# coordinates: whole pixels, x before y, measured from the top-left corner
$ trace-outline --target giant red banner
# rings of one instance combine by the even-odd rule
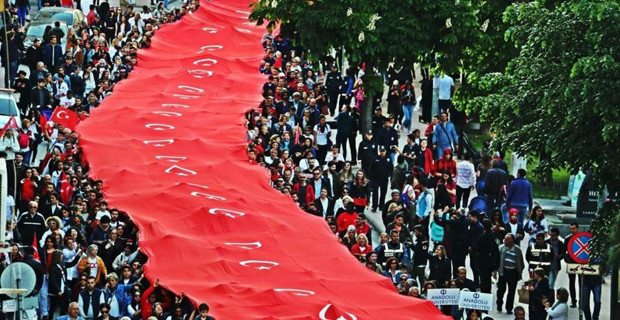
[[[366,269],[336,240],[323,220],[303,212],[291,199],[270,187],[266,169],[247,163],[244,112],[260,103],[260,90],[266,78],[257,71],[263,54],[260,42],[264,30],[248,23],[248,0],[204,1],[199,11],[159,30],[153,40],[151,49],[139,51],[139,65],[78,128],[84,152],[90,164],[93,177],[105,180],[105,194],[111,206],[127,211],[140,228],[140,248],[150,257],[144,271],[150,279],[159,278],[162,285],[177,293],[182,292],[198,302],[207,302],[217,319],[443,319],[433,303],[397,294],[390,280]]]

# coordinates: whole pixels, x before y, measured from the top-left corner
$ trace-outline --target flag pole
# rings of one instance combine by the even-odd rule
[[[5,79],[6,89],[10,89],[11,80],[10,77],[10,66],[11,64],[9,56],[9,42],[7,28],[9,27],[8,20],[8,16],[5,9],[4,2],[3,0],[0,0],[0,10],[2,10],[2,18],[4,22],[4,42],[6,54],[5,77],[7,77],[7,79]]]

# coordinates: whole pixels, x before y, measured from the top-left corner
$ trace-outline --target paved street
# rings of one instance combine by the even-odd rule
[[[379,243],[379,233],[386,231],[383,225],[380,211],[373,213],[370,209],[366,209],[365,214],[368,218],[368,222],[373,227],[372,240],[373,246]],[[609,276],[605,277],[606,282],[603,286],[602,297],[602,306],[600,320],[609,319],[613,319],[610,315],[610,289],[611,277]],[[566,270],[566,266],[563,262],[562,268],[555,285],[556,289],[561,287],[568,288],[569,279]],[[497,320],[511,320],[514,318],[504,312],[500,313],[495,309],[495,305],[493,305],[493,310],[488,314]],[[420,112],[415,111],[413,118],[412,130],[419,129],[423,134],[427,125],[417,121]],[[569,311],[569,319],[578,319],[578,308],[571,308]],[[399,141],[399,146],[406,144],[406,134],[401,133]],[[524,254],[526,250],[529,237],[527,234],[521,246]],[[416,87],[416,96],[420,97],[421,93],[419,90],[419,76],[417,81],[413,80]],[[466,261],[466,266],[468,270],[468,277],[471,278],[472,272],[469,266],[469,256]],[[515,298],[515,306],[521,305],[527,310],[528,306],[518,302],[518,295]],[[495,279],[493,286],[494,302],[497,288]],[[383,108],[383,115],[387,114],[387,106],[384,101]],[[522,278],[527,279],[528,275],[525,269]],[[476,196],[475,189],[471,194],[470,199]],[[357,144],[361,143],[361,136],[358,136]],[[519,283],[517,288],[520,288],[522,282]],[[430,271],[427,267],[427,276]],[[348,152],[349,159],[351,153]],[[591,306],[594,304],[591,301]]]

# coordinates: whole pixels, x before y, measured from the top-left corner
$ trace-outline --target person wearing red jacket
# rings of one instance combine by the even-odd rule
[[[23,212],[27,211],[29,202],[34,200],[35,196],[35,190],[39,187],[33,178],[33,169],[29,168],[25,170],[25,178],[20,181],[20,187],[21,193],[20,191],[21,198],[20,207],[20,211]]]
[[[435,171],[433,173],[434,176],[441,178],[443,172],[447,170],[452,178],[456,178],[456,166],[457,164],[455,160],[453,159],[452,150],[448,148],[445,148],[443,158],[438,160],[435,167]]]
[[[371,245],[369,244],[368,239],[366,235],[362,233],[363,234],[358,234],[356,238],[357,239],[357,243],[352,246],[350,252],[357,258],[362,261],[364,261],[367,253],[371,252],[373,249]]]
[[[356,221],[359,215],[355,210],[355,205],[352,203],[348,203],[345,212],[344,212],[338,216],[337,221],[338,232],[341,237],[347,230],[350,225],[356,226]]]
[[[313,202],[315,198],[315,194],[312,185],[307,183],[307,176],[303,173],[300,177],[300,181],[294,184],[292,192],[298,195],[298,200],[299,204],[305,207],[309,204]]]

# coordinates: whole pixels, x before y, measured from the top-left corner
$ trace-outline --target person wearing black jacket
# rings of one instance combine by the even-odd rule
[[[479,212],[475,210],[471,210],[469,214],[470,222],[469,227],[467,245],[468,243],[468,252],[470,255],[470,266],[473,272],[473,280],[476,288],[478,288],[480,284],[480,274],[478,265],[478,261],[476,252],[478,244],[478,241],[483,232],[483,228],[479,220]]]
[[[571,303],[570,307],[575,308],[577,304],[576,281],[576,274],[568,274],[569,278],[569,288],[571,299]],[[575,234],[579,233],[579,225],[576,223],[571,223],[570,230],[571,234],[565,238],[565,242],[567,250],[568,250],[567,246],[571,239]],[[564,254],[564,259],[566,263],[576,263],[570,256],[567,251]]]
[[[412,266],[412,278],[419,281],[418,283],[422,284],[426,282],[425,270],[430,256],[428,252],[428,247],[429,243],[428,239],[424,235],[424,227],[421,225],[416,225],[414,228],[414,232],[416,239],[416,241],[412,248],[413,253]]]
[[[373,140],[373,132],[369,130],[366,133],[364,138],[362,142],[360,142],[359,147],[358,159],[361,163],[361,167],[364,172],[369,172],[370,167],[372,162],[377,155],[378,151],[377,144]]]
[[[67,288],[65,275],[66,273],[64,268],[61,264],[62,260],[62,255],[61,251],[57,250],[52,253],[49,267],[48,276],[48,284],[49,306],[49,314],[53,315],[57,307],[60,306],[60,311],[62,316],[63,310],[67,311],[68,301],[63,297],[66,297],[65,292]]]
[[[550,229],[550,238],[546,240],[546,243],[550,245],[552,249],[552,257],[548,275],[549,279],[549,285],[550,289],[554,289],[554,286],[557,279],[558,274],[561,269],[561,262],[564,258],[564,255],[567,251],[566,244],[559,239],[559,230],[556,226]]]
[[[396,147],[398,144],[398,134],[396,130],[392,127],[392,123],[390,119],[385,119],[382,127],[378,131],[377,141],[379,145],[385,147],[390,155],[395,152],[392,147]]]
[[[47,109],[45,108],[51,109],[52,105],[52,101],[51,100],[49,91],[45,87],[45,79],[40,77],[37,81],[37,85],[31,91],[30,97],[31,96],[30,100],[33,106],[38,110]]]
[[[467,239],[469,223],[464,214],[460,211],[457,211],[451,215],[448,222],[449,230],[449,241],[451,250],[451,254],[450,258],[452,262],[454,276],[457,276],[457,271],[459,267],[465,266],[465,262],[468,248],[467,242],[468,238]]]
[[[33,269],[35,273],[36,281],[35,286],[33,290],[28,297],[37,296],[42,286],[43,282],[43,276],[44,272],[42,264],[33,257],[35,249],[31,246],[27,246],[23,248],[25,257],[22,262],[27,264]]]
[[[26,78],[26,72],[21,69],[18,73],[18,77],[14,80],[13,88],[16,92],[20,94],[19,98],[19,102],[17,104],[22,116],[26,115],[26,111],[30,103],[30,93],[31,87],[29,84],[29,79]]]
[[[347,140],[351,138],[351,132],[356,132],[353,124],[353,119],[350,114],[351,107],[346,105],[338,115],[336,119],[337,128],[336,141],[336,146],[340,148],[342,151],[343,156],[346,161],[347,153],[346,144]],[[356,158],[352,148],[352,161]]]
[[[486,173],[485,180],[485,184],[484,191],[486,198],[487,206],[487,210],[490,211],[499,206],[499,196],[501,188],[507,184],[508,177],[505,171],[501,169],[498,161],[494,160],[492,163],[492,168]]]
[[[337,107],[337,103],[338,97],[341,92],[341,87],[343,83],[343,79],[340,73],[339,73],[335,64],[331,65],[331,71],[326,76],[325,86],[327,90],[329,105],[330,115],[333,117],[335,114]]]
[[[429,280],[434,281],[438,287],[446,287],[446,283],[450,280],[451,270],[450,259],[446,255],[445,248],[441,245],[436,246],[434,251],[435,255],[432,256],[429,261],[430,265],[430,271]]]
[[[18,219],[17,224],[17,228],[21,236],[21,243],[28,245],[32,244],[35,236],[41,237],[45,233],[46,229],[45,219],[41,214],[37,212],[38,207],[38,203],[35,201],[30,201],[28,204],[28,212],[23,213]]]
[[[361,119],[361,116],[357,108],[352,108],[350,113],[352,120],[352,127],[350,132],[349,141],[349,145],[351,152],[351,161],[355,161],[357,159],[356,140],[358,134],[358,130],[361,134],[361,127],[360,123]]]
[[[491,293],[492,284],[491,279],[492,274],[497,271],[499,264],[499,252],[497,242],[496,243],[497,236],[491,229],[493,225],[491,221],[487,219],[482,221],[484,233],[479,236],[475,252],[478,268],[480,275],[480,284],[481,292],[486,293]]]
[[[379,129],[383,126],[384,122],[389,119],[382,115],[382,109],[380,106],[376,106],[374,115],[372,117],[372,132],[374,136],[378,136]]]
[[[545,275],[545,271],[541,268],[536,268],[534,271],[534,278],[533,282],[527,287],[530,292],[529,309],[530,320],[543,320],[547,319],[547,313],[543,304],[543,300],[550,300],[555,297],[550,296],[550,292],[548,283],[548,279]]]
[[[379,154],[373,161],[370,166],[369,177],[372,183],[373,188],[372,203],[372,211],[376,212],[379,206],[383,207],[384,202],[387,194],[388,184],[388,179],[393,175],[393,164],[391,160],[387,155],[387,151],[385,147],[381,145]],[[380,193],[380,199],[379,196],[379,191]]]

